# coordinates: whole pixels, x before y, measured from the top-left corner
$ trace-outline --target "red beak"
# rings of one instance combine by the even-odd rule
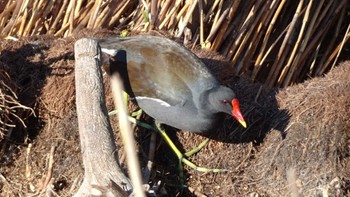
[[[239,107],[239,103],[238,99],[233,99],[232,102],[232,108],[233,108],[231,112],[234,118],[245,128],[247,127],[246,123],[242,115]]]

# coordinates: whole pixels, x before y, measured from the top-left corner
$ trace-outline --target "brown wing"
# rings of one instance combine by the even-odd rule
[[[127,69],[128,78],[124,77],[128,81],[135,96],[141,96],[161,99],[169,104],[174,105],[186,102],[186,99],[192,98],[193,91],[198,91],[198,86],[203,86],[200,88],[207,89],[206,84],[200,84],[204,81],[209,84],[215,84],[216,81],[202,62],[192,53],[175,42],[164,38],[144,35],[126,38],[120,38],[112,40],[107,40],[100,43],[102,48],[113,49],[125,55],[125,57],[119,57],[120,61],[124,61]],[[121,68],[117,68],[118,72],[122,72]]]

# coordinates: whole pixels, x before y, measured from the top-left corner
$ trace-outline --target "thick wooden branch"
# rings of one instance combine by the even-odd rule
[[[131,192],[132,188],[129,179],[125,176],[120,167],[118,160],[116,147],[113,138],[112,131],[106,108],[101,68],[100,63],[100,48],[97,41],[92,39],[80,39],[75,44],[75,73],[76,95],[76,101],[80,139],[83,157],[83,163],[85,172],[83,182],[76,196],[121,196],[126,195]]]

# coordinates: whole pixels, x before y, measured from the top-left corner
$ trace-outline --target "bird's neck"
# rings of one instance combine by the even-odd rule
[[[198,105],[197,108],[200,115],[204,116],[204,118],[211,118],[212,116],[216,116],[216,112],[214,108],[213,108],[211,104],[214,90],[217,87],[213,87],[204,91],[199,95],[197,105]]]

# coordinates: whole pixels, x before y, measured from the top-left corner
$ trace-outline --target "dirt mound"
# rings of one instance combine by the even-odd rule
[[[350,189],[350,111],[350,62],[348,61],[331,71],[327,76],[310,80],[298,85],[293,86],[281,91],[277,96],[278,102],[281,108],[288,110],[291,115],[288,126],[286,130],[286,138],[282,140],[277,132],[272,131],[267,137],[261,147],[259,147],[259,152],[256,156],[256,163],[246,172],[253,175],[254,179],[258,180],[259,188],[271,196],[283,196],[291,191],[302,194],[302,196],[322,196],[326,195],[345,196]],[[277,188],[272,191],[271,188]]]
[[[214,173],[202,174],[186,168],[186,187],[181,196],[194,196],[193,191],[210,196],[246,196],[250,194],[257,194],[271,196],[283,196],[299,192],[303,195],[316,195],[320,194],[343,195],[349,194],[350,166],[349,154],[350,150],[350,121],[350,97],[350,66],[348,62],[336,68],[325,77],[315,79],[278,91],[265,89],[259,84],[253,84],[243,78],[234,77],[231,66],[219,55],[207,52],[197,52],[203,61],[207,63],[213,72],[221,81],[235,90],[241,103],[241,107],[248,124],[248,129],[241,128],[232,117],[228,117],[220,128],[209,136],[212,140],[198,153],[189,159],[200,166],[229,169],[229,173]],[[59,196],[71,196],[80,185],[83,174],[75,106],[74,68],[73,45],[78,38],[110,36],[112,32],[89,32],[85,31],[66,39],[60,39],[50,36],[40,36],[22,39],[18,41],[8,41],[0,43],[3,50],[0,57],[0,62],[8,67],[9,77],[19,85],[18,97],[22,104],[33,107],[37,116],[27,121],[30,126],[24,133],[12,136],[11,143],[3,141],[4,146],[0,161],[0,172],[3,177],[0,183],[0,196],[13,196],[39,194],[48,183]],[[166,144],[158,138],[155,166],[151,176],[151,185],[159,180],[169,196],[175,196],[180,194],[177,167],[177,160]],[[168,132],[178,147],[183,150],[188,150],[199,144],[205,137],[186,132],[174,132],[169,127]],[[137,127],[135,134],[139,145],[138,154],[143,165],[147,160],[150,132]],[[123,163],[123,149],[120,142],[116,120],[112,117],[112,124],[114,128],[119,154]],[[106,91],[108,110],[112,109],[112,105],[108,83],[106,79]],[[48,164],[50,155],[54,158],[52,170]],[[153,121],[145,115],[142,120],[149,122]],[[52,180],[46,180],[50,171]]]

